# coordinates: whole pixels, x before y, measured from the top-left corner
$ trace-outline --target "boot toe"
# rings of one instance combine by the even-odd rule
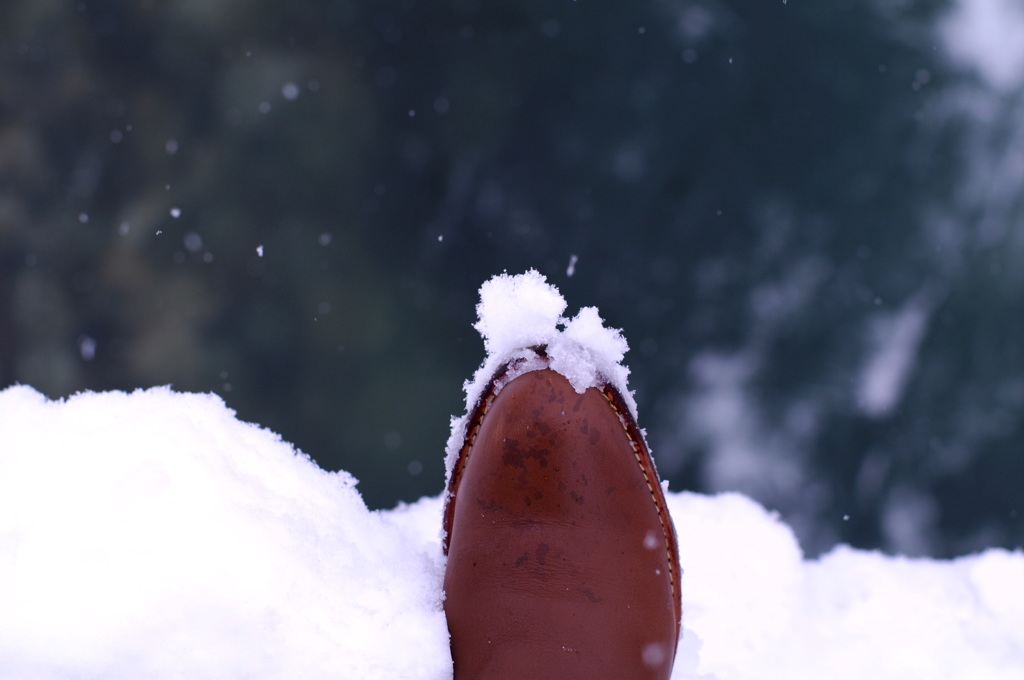
[[[563,376],[549,368],[524,373],[499,388],[491,387],[471,419],[469,431],[451,479],[445,517],[447,563],[444,586],[456,680],[615,678],[662,680],[669,678],[679,630],[679,572],[675,536],[653,465],[641,435],[618,394],[609,387],[577,393]]]

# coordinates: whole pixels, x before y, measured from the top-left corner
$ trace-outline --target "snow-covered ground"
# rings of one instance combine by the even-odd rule
[[[53,402],[27,386],[0,391],[0,678],[26,680],[69,678],[293,678],[444,680],[452,676],[442,604],[441,495],[387,511],[368,511],[350,474],[326,472],[273,433],[242,421],[217,397],[156,388],[128,393],[87,393]],[[679,536],[683,568],[684,630],[673,679],[949,679],[1024,680],[1024,554],[997,549],[951,561],[913,560],[839,547],[818,560],[804,560],[791,530],[765,509],[738,493],[712,496],[670,491],[667,497]],[[564,299],[537,274],[494,279],[484,291],[480,323],[491,361],[527,342],[558,343],[585,366],[625,383],[627,371],[618,363],[626,344],[617,330],[604,328],[594,309],[564,320]]]
[[[367,510],[350,475],[325,472],[271,432],[239,421],[217,397],[154,389],[132,393],[81,394],[62,402],[49,401],[29,387],[14,387],[0,393],[0,678],[334,678],[443,680],[451,675],[446,626],[441,606],[440,495],[382,513]],[[667,498],[679,535],[684,571],[684,634],[673,678],[742,679],[944,678],[1021,680],[1024,670],[1024,554],[995,550],[951,561],[912,560],[840,548],[815,561],[804,561],[790,529],[748,498],[735,494],[712,496],[672,492]]]

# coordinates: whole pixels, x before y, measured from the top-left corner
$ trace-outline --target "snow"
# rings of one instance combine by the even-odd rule
[[[924,339],[934,303],[934,296],[928,288],[906,302],[897,312],[878,316],[872,324],[869,344],[874,349],[866,361],[858,385],[858,402],[863,411],[871,417],[880,418],[887,416],[898,406],[916,362],[920,345]]]
[[[805,508],[817,490],[805,473],[805,454],[815,431],[815,414],[812,406],[798,403],[791,406],[782,427],[767,420],[757,405],[752,380],[764,360],[755,352],[744,350],[730,354],[710,351],[699,352],[691,362],[689,373],[694,392],[680,401],[675,410],[682,414],[677,426],[699,445],[714,452],[705,462],[704,477],[712,489],[741,489],[758,497],[791,502],[798,497]]]
[[[447,445],[446,468],[450,476],[463,441],[469,415],[497,370],[515,358],[525,359],[515,371],[510,371],[504,379],[511,380],[523,373],[548,366],[565,376],[576,391],[581,393],[589,387],[610,383],[619,391],[631,412],[636,416],[636,403],[627,386],[628,369],[621,363],[629,346],[619,329],[605,327],[596,307],[583,307],[573,319],[562,316],[567,304],[557,288],[535,269],[519,275],[501,274],[490,279],[481,286],[475,327],[483,338],[486,358],[471,380],[464,385],[466,396],[466,416],[453,420],[451,435]],[[538,359],[531,347],[546,346],[548,362]]]
[[[1024,679],[1024,587],[1024,554],[998,550],[950,561],[890,557],[840,546],[818,560],[803,561],[793,534],[784,524],[744,496],[730,494],[714,497],[670,493],[667,500],[678,530],[684,568],[684,637],[680,647],[687,670],[677,666],[674,678],[753,678],[778,679],[947,678]],[[685,652],[696,647],[698,659]]]
[[[953,3],[940,28],[940,33],[947,49],[955,60],[967,67],[976,69],[992,87],[1006,91],[1018,90],[1024,84],[1024,7],[1019,0],[960,0]]]
[[[166,388],[125,393],[79,394],[63,402],[51,402],[26,386],[0,392],[0,678],[133,677],[439,678],[448,672],[446,624],[440,607],[441,558],[435,531],[414,532],[416,508],[377,514],[366,509],[349,474],[328,474],[271,433],[240,421],[216,396],[175,393]]]
[[[53,402],[26,385],[0,390],[0,680],[84,678],[329,678],[450,680],[452,670],[442,605],[441,494],[387,511],[368,511],[349,473],[327,473],[272,432],[240,421],[218,397],[157,388],[132,392],[84,393]],[[805,560],[793,533],[778,517],[740,494],[712,496],[668,491],[667,502],[678,532],[683,572],[684,629],[673,680],[950,679],[1022,680],[1024,671],[1024,554],[997,549],[949,561],[902,558],[840,547],[816,560]],[[483,286],[478,325],[489,355],[466,389],[470,406],[497,362],[521,352],[523,344],[547,343],[578,389],[609,377],[625,387],[625,340],[589,307],[567,320],[562,295],[535,271],[517,277],[502,275]]]

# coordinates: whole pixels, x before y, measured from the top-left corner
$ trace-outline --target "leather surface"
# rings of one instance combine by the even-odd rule
[[[652,464],[639,432],[615,393],[591,388],[578,395],[563,376],[547,368],[518,376],[480,407],[456,467],[446,517],[448,559],[445,577],[446,604],[456,680],[555,680],[594,679],[666,680],[670,675],[679,629],[679,571],[674,534]]]

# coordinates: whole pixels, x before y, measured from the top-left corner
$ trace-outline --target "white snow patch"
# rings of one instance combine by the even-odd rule
[[[806,442],[814,433],[814,414],[794,415],[789,427],[774,427],[764,420],[752,397],[752,378],[760,368],[760,359],[748,352],[729,354],[703,352],[694,357],[690,367],[695,393],[683,403],[681,425],[689,436],[711,451],[706,461],[705,480],[710,488],[720,490],[740,489],[763,497],[779,499],[796,495],[808,485],[801,464]]]
[[[131,393],[78,394],[65,402],[52,402],[26,386],[0,391],[0,678],[416,678],[434,680],[450,675],[446,622],[441,608],[441,552],[434,532],[402,530],[409,512],[375,513],[367,510],[348,473],[327,473],[272,433],[242,422],[216,396],[180,394],[161,388]]]
[[[924,338],[934,301],[932,292],[926,290],[912,298],[894,313],[881,315],[872,322],[868,345],[872,348],[861,374],[857,389],[858,404],[867,415],[877,418],[888,416],[899,403],[908,380],[915,366],[919,347]]]
[[[959,0],[952,7],[940,26],[939,32],[948,51],[955,60],[970,68],[975,68],[994,88],[1006,91],[1019,89],[1024,83],[1024,5],[1018,0]]]
[[[480,287],[480,301],[477,307],[478,320],[474,326],[482,336],[486,355],[484,362],[464,387],[466,394],[466,415],[453,419],[447,448],[446,467],[450,476],[463,442],[469,416],[495,373],[512,359],[524,359],[515,372],[506,376],[507,381],[526,372],[548,366],[566,377],[577,392],[582,393],[588,388],[611,384],[618,390],[635,418],[636,404],[627,386],[629,370],[621,363],[628,345],[620,330],[606,327],[595,307],[585,307],[572,319],[562,316],[567,304],[557,288],[538,272],[532,269],[521,275],[500,274],[490,279]],[[532,348],[544,345],[550,364],[538,358]]]
[[[270,431],[240,421],[216,396],[175,393],[165,387],[131,393],[84,393],[56,403],[25,386],[0,391],[0,678],[46,680],[81,678],[169,680],[173,678],[269,679],[451,680],[452,669],[441,599],[443,560],[439,542],[442,502],[440,495],[379,513],[366,509],[349,474],[325,472]],[[897,558],[840,547],[817,561],[804,561],[791,529],[744,495],[666,494],[678,534],[683,572],[684,633],[677,654],[672,680],[903,680],[907,678],[1021,680],[1024,670],[1024,553],[995,550],[950,561]]]
[[[791,530],[750,499],[733,493],[714,497],[675,492],[666,498],[677,529],[683,568],[683,632],[672,680],[842,680],[922,678],[1007,680],[1024,678],[1024,590],[1018,586],[1024,576],[1024,553],[996,549],[950,561],[892,557],[841,546],[817,560],[803,561]]]
[[[478,321],[474,326],[483,337],[484,347],[488,357],[507,357],[514,351],[522,348],[545,343],[550,339],[567,305],[564,299],[555,287],[547,283],[546,278],[533,269],[523,275],[513,276],[505,274],[493,277],[482,285],[480,291],[480,301],[477,307]]]

